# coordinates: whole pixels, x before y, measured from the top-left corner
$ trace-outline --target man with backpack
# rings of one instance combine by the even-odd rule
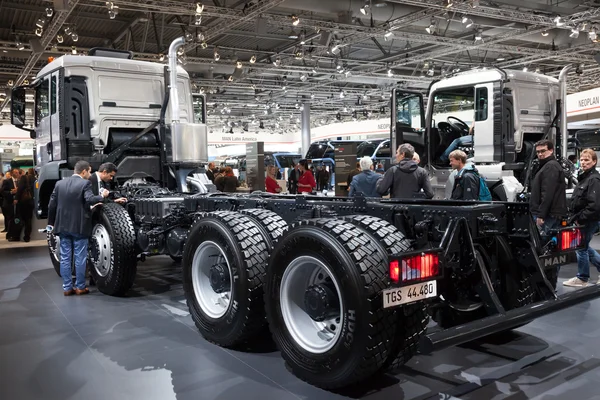
[[[484,179],[479,174],[479,173],[473,164],[467,164],[467,157],[466,153],[460,150],[454,150],[449,155],[449,162],[452,168],[457,171],[454,182],[450,199],[457,200],[488,201],[492,200],[491,194]]]

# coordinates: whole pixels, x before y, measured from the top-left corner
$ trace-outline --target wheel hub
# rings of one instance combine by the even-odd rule
[[[227,265],[219,263],[220,264],[214,264],[210,269],[209,275],[210,283],[211,287],[215,293],[223,293],[227,292],[231,290],[230,277],[229,271]]]
[[[336,294],[335,287],[331,287],[326,282],[321,284],[311,285],[306,289],[304,299],[305,311],[313,321],[320,322],[338,317],[340,313],[339,304],[339,300]]]
[[[100,250],[98,242],[95,237],[94,238],[93,236],[89,242],[89,247],[88,252],[90,259],[93,264],[96,264],[99,260],[100,254]]]

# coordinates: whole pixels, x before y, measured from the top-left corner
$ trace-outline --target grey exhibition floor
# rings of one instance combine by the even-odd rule
[[[129,298],[112,298],[96,292],[88,296],[64,298],[61,283],[50,264],[46,248],[33,248],[0,250],[0,399],[77,399],[179,399],[370,399],[600,399],[600,301],[588,302],[538,320],[495,342],[489,340],[443,350],[432,356],[417,356],[396,376],[386,376],[357,388],[339,393],[332,393],[315,388],[297,379],[287,371],[268,336],[253,349],[242,351],[225,350],[204,341],[194,327],[183,300],[179,267],[163,256],[142,263],[135,287]],[[563,278],[570,278],[573,270],[572,266],[564,268]]]

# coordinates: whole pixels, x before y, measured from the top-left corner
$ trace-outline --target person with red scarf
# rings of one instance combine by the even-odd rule
[[[307,160],[300,160],[298,164],[301,175],[299,179],[297,184],[299,193],[311,193],[316,187],[316,182],[314,177],[312,173],[308,168],[308,164]]]

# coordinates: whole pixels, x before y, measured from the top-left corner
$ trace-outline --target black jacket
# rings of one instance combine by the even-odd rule
[[[76,234],[86,236],[90,236],[92,231],[91,206],[104,200],[102,196],[95,196],[92,192],[92,183],[78,175],[73,175],[71,177],[58,181],[50,198],[48,209],[48,224],[54,227],[54,234],[67,233]]]
[[[423,188],[425,198],[431,199],[434,195],[433,190],[427,172],[422,168],[417,165],[415,161],[403,159],[395,166],[389,169],[378,181],[376,187],[377,192],[381,195],[385,195],[390,190],[391,198],[418,198],[423,196],[419,193]]]
[[[466,166],[455,176],[454,184],[451,196],[451,199],[456,200],[479,200],[480,184],[480,180],[477,169],[472,166]]]
[[[530,209],[533,216],[544,219],[550,216],[555,217],[563,217],[567,215],[566,194],[566,188],[564,171],[554,155],[540,161],[540,167],[532,182],[531,188]]]
[[[578,183],[573,192],[570,203],[570,211],[572,215],[571,220],[577,222],[582,225],[589,223],[600,221],[600,174],[594,167],[592,169],[582,173],[578,178]]]
[[[16,186],[12,178],[10,179],[5,179],[2,184],[2,187],[1,192],[2,190],[3,207],[12,207],[13,201],[15,197],[12,193],[11,195],[11,190],[15,188],[18,188],[18,180]]]

